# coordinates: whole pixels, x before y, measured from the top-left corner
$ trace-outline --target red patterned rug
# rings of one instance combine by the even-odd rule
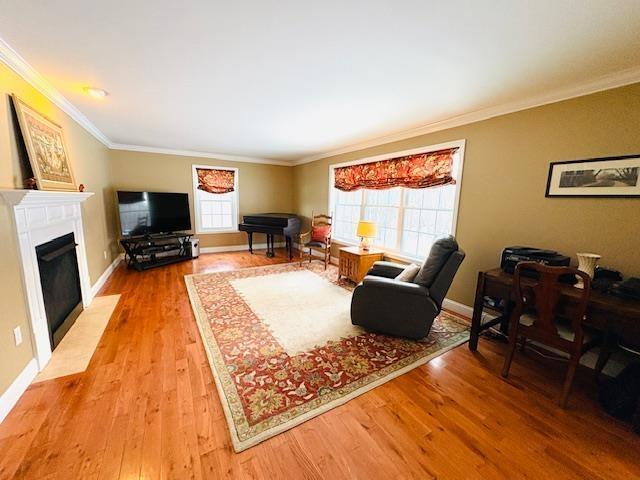
[[[457,318],[444,312],[435,321],[428,337],[418,342],[371,333],[351,325],[349,315],[350,299],[353,286],[343,280],[338,282],[335,266],[324,271],[322,263],[315,262],[300,267],[297,263],[185,276],[187,288],[229,426],[234,449],[239,452],[331,409],[426,362],[467,341],[469,337],[468,327]]]

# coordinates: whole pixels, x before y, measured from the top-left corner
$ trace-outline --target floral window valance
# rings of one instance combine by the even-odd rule
[[[458,148],[444,150],[400,157],[374,162],[335,168],[334,172],[335,178],[335,188],[344,191],[352,191],[360,188],[382,190],[400,186],[417,189],[444,185],[455,184],[452,174],[453,155],[457,152]]]
[[[231,170],[216,169],[200,168],[196,168],[198,179],[198,189],[211,193],[218,194],[233,192],[235,184],[235,171]]]

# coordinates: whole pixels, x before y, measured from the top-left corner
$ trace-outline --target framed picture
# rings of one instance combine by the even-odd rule
[[[640,154],[633,155],[558,162],[550,163],[546,192],[546,197],[640,197]]]
[[[68,156],[68,152],[65,144],[61,127],[26,104],[16,96],[12,95],[13,102],[29,159],[38,189],[45,190],[77,190]]]

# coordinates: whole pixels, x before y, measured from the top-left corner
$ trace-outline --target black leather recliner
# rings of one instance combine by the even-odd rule
[[[351,306],[351,315],[352,323],[373,331],[413,339],[419,339],[428,335],[435,318],[440,312],[444,298],[465,255],[453,237],[448,237],[435,242],[427,259],[412,283],[394,279],[405,269],[406,265],[389,262],[376,262],[359,285],[354,290]]]

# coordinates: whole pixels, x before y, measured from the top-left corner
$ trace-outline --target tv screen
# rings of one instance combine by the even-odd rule
[[[184,231],[191,229],[191,224],[188,197],[187,193],[167,193],[145,192],[117,191],[121,229],[122,236],[131,236]]]

